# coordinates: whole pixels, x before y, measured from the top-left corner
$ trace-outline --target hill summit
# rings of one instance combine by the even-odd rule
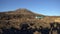
[[[14,11],[9,11],[4,13],[9,14],[21,14],[32,15],[41,15],[43,14],[38,14],[33,12],[29,10],[24,8],[21,8]]]

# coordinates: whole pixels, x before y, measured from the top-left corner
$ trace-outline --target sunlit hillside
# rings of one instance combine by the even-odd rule
[[[28,29],[32,28],[33,29],[37,29],[35,28],[40,29],[41,25],[43,28],[48,28],[46,27],[51,28],[50,23],[58,22],[60,25],[60,16],[48,16],[40,14],[33,13],[33,12],[27,9],[17,9],[17,10],[5,12],[0,12],[0,29],[3,28],[8,29],[12,27],[17,29],[21,29],[21,25],[24,24],[28,24],[29,25]]]

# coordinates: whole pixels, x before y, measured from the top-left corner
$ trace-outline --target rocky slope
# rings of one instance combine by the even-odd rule
[[[19,28],[20,27],[20,23],[28,22],[27,23],[34,22],[35,21],[36,22],[38,19],[35,18],[35,16],[43,16],[43,15],[36,14],[26,9],[19,9],[14,11],[9,11],[9,12],[0,12],[0,22],[2,23],[0,25],[1,25],[1,27],[5,27],[6,26],[6,27],[11,27],[12,26],[13,27]],[[3,26],[2,24],[4,24]],[[5,22],[7,22],[5,23]],[[9,22],[9,23],[8,22]],[[7,25],[6,25],[7,24]],[[9,26],[8,26],[9,25]]]
[[[12,27],[17,29],[21,29],[23,23],[24,24],[28,24],[29,25],[28,29],[32,28],[33,29],[37,29],[35,28],[40,29],[41,25],[43,28],[47,28],[46,27],[50,28],[50,23],[57,22],[59,23],[60,19],[60,16],[47,16],[39,14],[34,13],[29,10],[25,9],[18,9],[14,11],[2,12],[0,12],[0,30],[1,28],[10,29]],[[36,16],[45,16],[42,18],[36,18]],[[59,20],[58,21],[58,19],[59,19]]]

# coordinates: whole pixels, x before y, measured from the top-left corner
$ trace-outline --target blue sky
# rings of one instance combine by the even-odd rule
[[[0,0],[0,12],[8,11],[15,10],[19,8],[26,8],[36,13],[41,14],[53,16],[60,16],[60,0]]]

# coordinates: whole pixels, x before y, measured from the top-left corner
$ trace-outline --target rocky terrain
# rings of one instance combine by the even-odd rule
[[[59,31],[60,31],[60,16],[48,16],[40,14],[33,13],[33,12],[27,9],[18,9],[14,11],[2,12],[0,12],[0,34],[51,34],[53,33],[51,32],[54,32],[53,34],[56,34],[55,32],[54,33],[55,30],[59,33],[56,33],[59,34],[60,34]],[[56,28],[55,26],[56,23]],[[37,17],[37,18],[36,19],[36,17]],[[29,33],[27,33],[27,32],[28,32]]]

